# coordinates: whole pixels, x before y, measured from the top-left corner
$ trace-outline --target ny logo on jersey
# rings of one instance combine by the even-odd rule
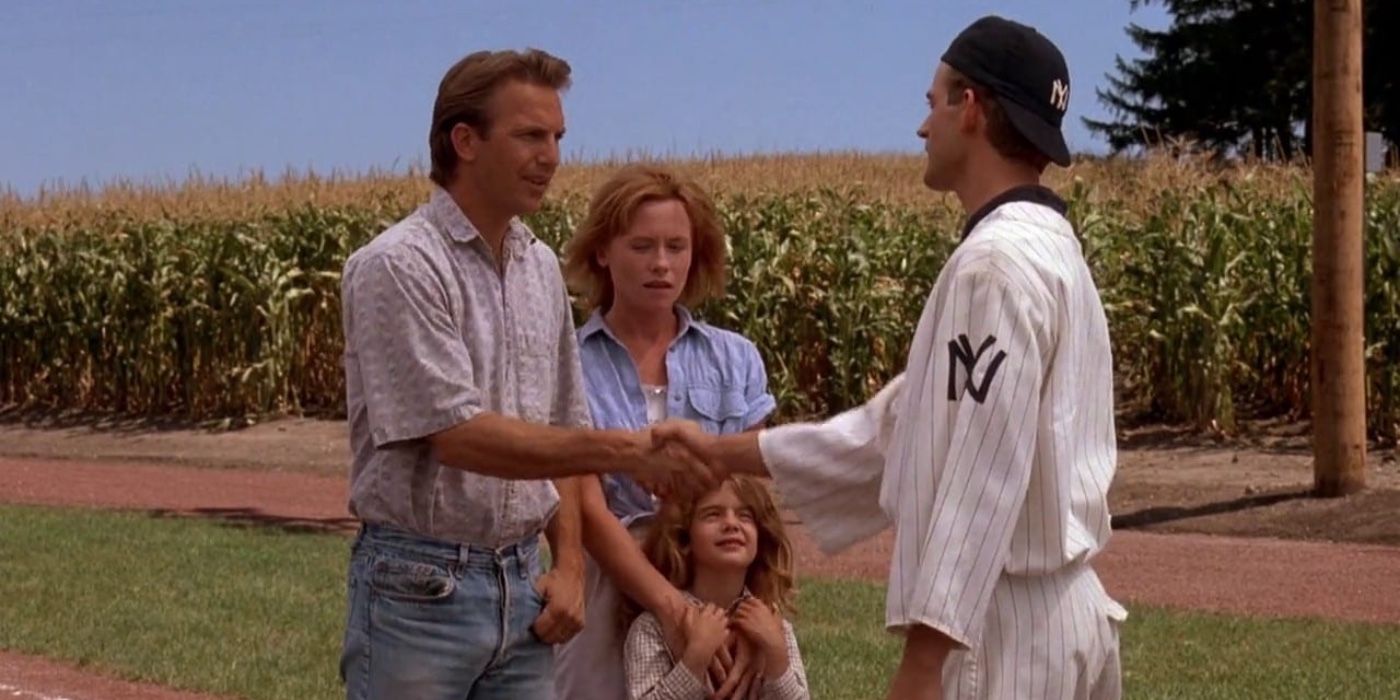
[[[1059,79],[1055,79],[1052,84],[1051,89],[1050,104],[1062,112],[1066,111],[1069,97],[1069,85]]]
[[[965,377],[963,385],[967,393],[979,403],[984,403],[995,375],[1006,357],[1006,352],[998,350],[987,365],[980,382],[974,381],[975,371],[985,353],[997,340],[995,336],[990,335],[985,338],[974,354],[969,338],[961,333],[956,341],[949,341],[949,363],[947,397],[949,401],[956,401],[959,397],[958,368],[961,364]]]

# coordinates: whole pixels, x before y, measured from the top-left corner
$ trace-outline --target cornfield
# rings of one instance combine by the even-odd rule
[[[194,419],[288,413],[343,414],[338,275],[348,254],[427,197],[425,178],[371,174],[356,179],[289,178],[226,183],[201,178],[169,186],[113,185],[103,190],[52,190],[31,198],[0,197],[0,405],[177,416]],[[1149,160],[1136,162],[1084,162],[1056,174],[1051,184],[1067,197],[1110,316],[1121,406],[1136,414],[1230,433],[1244,416],[1307,416],[1311,215],[1310,173],[1297,167],[1242,167],[1222,171],[1195,163]],[[783,419],[824,414],[858,403],[902,366],[915,321],[940,266],[955,245],[961,217],[953,201],[920,190],[918,157],[828,154],[676,163],[716,193],[732,247],[729,294],[699,310],[703,317],[749,336],[762,350]],[[1381,179],[1368,184],[1366,262],[1367,403],[1372,436],[1394,442],[1400,429],[1400,181]],[[549,204],[529,220],[536,234],[559,251],[583,213],[588,193],[616,164],[565,167]]]

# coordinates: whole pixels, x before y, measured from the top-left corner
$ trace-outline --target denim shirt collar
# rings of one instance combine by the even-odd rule
[[[601,309],[594,309],[585,323],[579,330],[579,335],[581,343],[600,332],[604,334],[615,343],[622,346],[621,342],[607,325]],[[670,343],[674,344],[693,331],[702,335],[706,335],[706,328],[695,321],[690,311],[682,305],[678,304],[673,307],[678,318],[678,326],[676,335]]]

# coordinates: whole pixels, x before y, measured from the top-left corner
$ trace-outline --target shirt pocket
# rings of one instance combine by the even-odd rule
[[[557,309],[520,307],[516,309],[516,348],[521,355],[552,360],[557,359],[561,325]]]
[[[517,318],[517,331],[514,356],[508,359],[516,365],[516,379],[520,389],[521,404],[519,408],[521,417],[532,422],[551,422],[559,372],[560,353],[559,349],[560,323],[557,312],[552,309],[520,309]]]
[[[725,434],[741,432],[745,427],[743,423],[747,410],[747,403],[742,388],[723,386],[692,386],[688,391],[687,399],[697,422],[708,432],[714,434]]]

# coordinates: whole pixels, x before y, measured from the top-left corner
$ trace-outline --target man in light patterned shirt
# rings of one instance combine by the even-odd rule
[[[433,189],[430,201],[351,255],[343,270],[342,293],[348,416],[353,453],[349,510],[364,523],[353,549],[348,583],[349,605],[341,665],[348,698],[548,699],[552,694],[552,648],[573,636],[582,624],[582,570],[577,475],[622,471],[650,481],[705,472],[704,464],[677,449],[657,450],[644,432],[591,431],[572,318],[557,256],[517,218],[538,208],[557,167],[564,122],[559,96],[571,80],[569,64],[545,52],[475,52],[454,65],[441,80],[430,131]],[[537,543],[542,531],[549,539],[554,568],[542,575]]]
[[[889,691],[889,698],[1111,700],[1121,695],[1117,629],[1127,613],[1106,594],[1090,563],[1111,535],[1106,495],[1116,466],[1111,355],[1105,313],[1062,199],[1038,183],[1046,164],[1071,162],[1059,127],[1068,102],[1069,77],[1062,54],[1049,40],[1028,26],[988,16],[966,28],[946,51],[927,96],[930,113],[918,132],[927,147],[926,186],[955,193],[969,215],[960,244],[943,268],[924,307],[904,372],[867,404],[824,423],[782,426],[754,435],[711,437],[684,423],[657,430],[658,438],[682,440],[737,471],[772,473],[787,505],[799,513],[827,552],[838,550],[893,524],[896,535],[887,595],[886,626],[906,636],[904,654]]]

